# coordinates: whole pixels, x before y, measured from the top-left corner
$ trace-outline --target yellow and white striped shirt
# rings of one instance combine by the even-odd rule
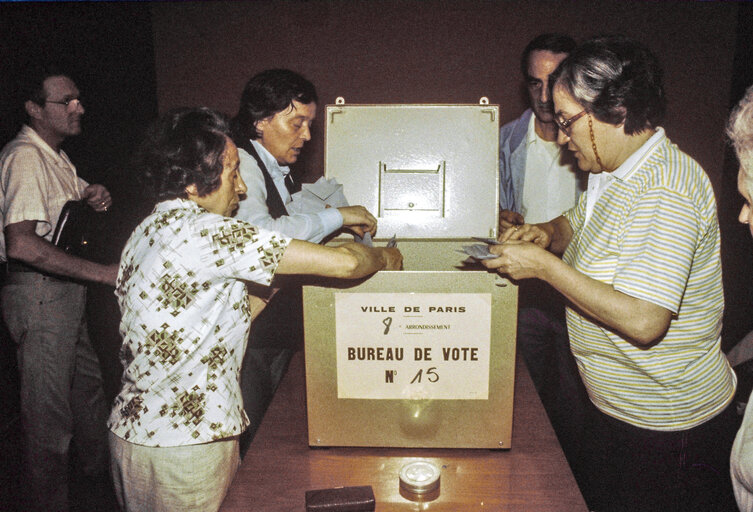
[[[594,203],[587,222],[586,217],[589,190],[565,216],[573,229],[573,237],[562,259],[577,270],[630,296],[664,307],[674,313],[668,331],[660,342],[648,349],[640,349],[612,330],[568,307],[567,320],[572,349],[592,401],[604,413],[636,426],[661,431],[685,430],[703,423],[724,409],[735,393],[736,378],[720,348],[721,319],[724,306],[720,254],[720,236],[713,190],[703,169],[667,139],[661,129],[640,150],[647,153],[630,168],[621,168],[614,172],[610,183]]]

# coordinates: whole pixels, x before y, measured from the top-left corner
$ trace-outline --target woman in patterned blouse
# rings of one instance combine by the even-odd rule
[[[348,279],[360,278],[380,270],[400,270],[402,259],[398,249],[368,248],[355,242],[333,248],[298,240],[231,218],[246,187],[238,172],[239,158],[224,118],[209,109],[184,109],[168,113],[153,126],[141,147],[136,162],[157,202],[153,212],[133,232],[122,253],[116,291],[122,315],[120,327],[123,343],[120,355],[124,370],[121,389],[114,402],[108,425],[110,432],[111,469],[119,503],[124,511],[217,511],[238,467],[238,437],[248,424],[239,387],[239,371],[253,314],[259,311],[260,300],[248,295],[247,282],[268,286],[276,274],[305,274]]]

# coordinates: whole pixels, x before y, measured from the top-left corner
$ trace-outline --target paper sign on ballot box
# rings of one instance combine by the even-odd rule
[[[338,398],[373,399],[445,399],[484,400],[488,398],[490,355],[491,294],[485,293],[335,293]]]

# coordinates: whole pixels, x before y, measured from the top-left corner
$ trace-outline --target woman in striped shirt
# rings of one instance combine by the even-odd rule
[[[588,188],[576,206],[550,222],[507,229],[499,238],[504,242],[491,250],[500,256],[484,264],[516,279],[542,278],[568,298],[567,320],[572,352],[596,411],[582,442],[589,447],[587,481],[580,483],[592,509],[612,511],[735,510],[729,474],[729,455],[738,421],[731,404],[737,381],[719,346],[723,305],[719,231],[714,193],[705,172],[695,161],[672,144],[659,124],[666,108],[661,69],[654,55],[640,44],[619,35],[588,40],[563,61],[550,78],[560,143],[574,153],[580,169],[589,173]]]

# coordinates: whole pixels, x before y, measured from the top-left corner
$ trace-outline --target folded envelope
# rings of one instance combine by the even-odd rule
[[[302,190],[296,193],[291,196],[292,202],[285,206],[290,214],[301,213],[310,213],[320,211],[327,207],[339,207],[350,206],[344,195],[342,185],[338,183],[335,179],[327,179],[321,177],[315,183],[309,184],[302,184]]]

